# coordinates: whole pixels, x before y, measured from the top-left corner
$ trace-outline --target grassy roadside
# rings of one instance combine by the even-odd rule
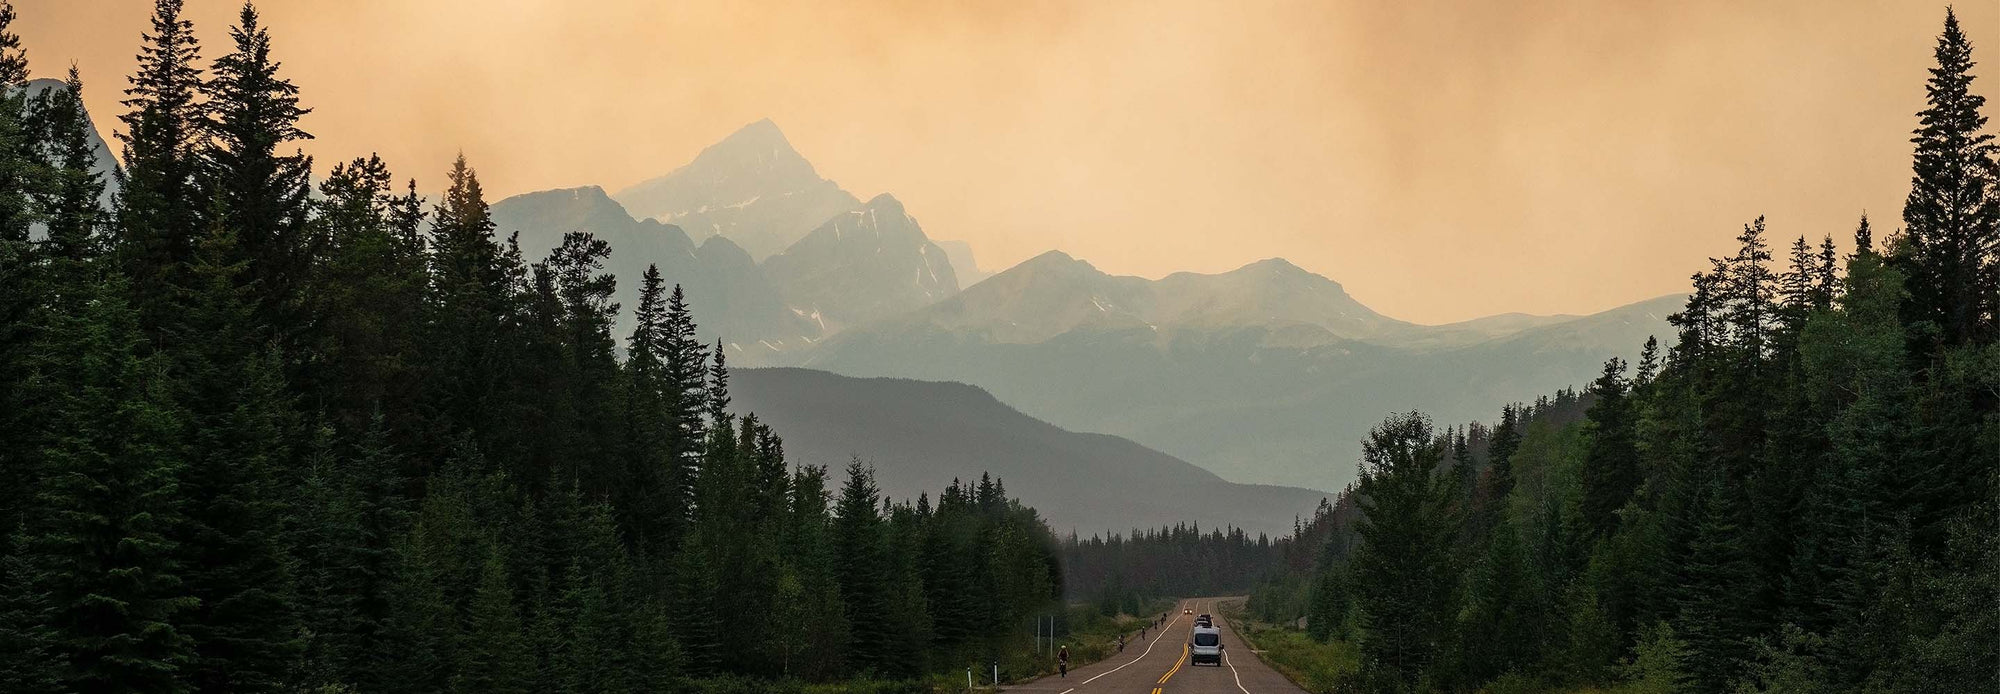
[[[1151,616],[1137,616],[1122,614],[1112,617],[1103,616],[1091,607],[1072,607],[1067,618],[1068,632],[1056,638],[1056,646],[1068,646],[1071,655],[1070,666],[1074,669],[1120,654],[1116,644],[1120,635],[1125,635],[1128,648],[1138,642],[1135,637],[1141,626],[1151,624]],[[1019,653],[1000,664],[1005,682],[1011,684],[1057,673],[1057,662],[1052,654]],[[1165,612],[1172,605],[1172,601],[1160,601],[1153,613]]]
[[[911,681],[856,680],[844,682],[810,683],[788,680],[775,681],[752,678],[718,677],[684,682],[687,692],[703,694],[952,694],[968,692],[963,668]],[[1128,648],[1137,641],[1133,638],[1141,626],[1150,624],[1151,616],[1139,617],[1129,615],[1103,616],[1093,607],[1071,607],[1066,620],[1068,632],[1055,638],[1055,646],[1069,646],[1072,669],[1118,655],[1117,640],[1121,634],[1126,635]],[[1057,664],[1054,655],[1028,648],[1025,641],[1000,656],[997,664],[1005,684],[1014,684],[1057,673]],[[989,670],[983,667],[974,671],[972,692],[989,693],[994,691]],[[1163,612],[1171,602],[1162,602],[1158,609]]]
[[[1262,660],[1300,687],[1313,694],[1330,694],[1355,691],[1353,675],[1360,667],[1360,652],[1357,644],[1347,641],[1315,642],[1298,628],[1249,620],[1240,602],[1221,606],[1222,615]],[[1602,687],[1579,685],[1553,687],[1531,678],[1508,674],[1476,689],[1481,694],[1650,694],[1682,690],[1650,681],[1646,668],[1626,665],[1635,681]]]
[[[1360,660],[1358,647],[1351,642],[1337,641],[1322,643],[1314,641],[1300,629],[1249,620],[1242,610],[1241,603],[1231,602],[1219,608],[1236,633],[1248,643],[1261,659],[1300,687],[1315,694],[1331,694],[1343,677],[1359,669]]]

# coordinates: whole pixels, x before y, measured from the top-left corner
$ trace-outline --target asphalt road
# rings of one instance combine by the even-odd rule
[[[1198,598],[1183,601],[1170,612],[1168,625],[1142,642],[1128,641],[1125,652],[1090,665],[1072,669],[1066,677],[1052,676],[1003,689],[1008,692],[1041,692],[1051,694],[1137,693],[1142,694],[1304,694],[1302,690],[1261,661],[1220,615],[1217,604],[1225,598]],[[1205,613],[1213,615],[1224,645],[1224,663],[1222,667],[1191,665],[1184,654],[1191,637],[1194,616]],[[1194,615],[1182,614],[1184,609],[1192,609]]]

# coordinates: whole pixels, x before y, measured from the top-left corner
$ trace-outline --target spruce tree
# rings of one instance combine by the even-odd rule
[[[504,559],[498,546],[489,543],[485,559],[479,568],[478,581],[468,604],[464,632],[460,637],[450,690],[467,694],[529,694],[536,680],[534,659],[523,636],[522,620],[516,607]]]
[[[40,188],[41,163],[35,155],[36,144],[44,135],[34,126],[30,100],[22,88],[28,77],[28,62],[18,34],[11,29],[17,16],[11,2],[0,2],[0,154],[0,251],[7,284],[0,286],[18,288],[17,282],[26,275],[14,274],[24,266],[29,248],[29,228],[36,215],[29,197]],[[10,326],[22,316],[18,311],[0,315]],[[9,305],[10,310],[19,311],[25,307]]]
[[[206,144],[200,150],[199,186],[219,211],[215,222],[231,228],[238,237],[238,254],[246,262],[243,282],[257,286],[253,314],[282,343],[290,347],[306,325],[299,296],[316,249],[308,222],[311,159],[301,153],[283,154],[281,149],[312,137],[298,127],[299,119],[311,111],[299,105],[298,89],[278,74],[280,65],[271,55],[271,39],[252,4],[245,1],[230,32],[234,50],[216,59],[207,88]]]
[[[1500,422],[1494,428],[1488,445],[1489,485],[1489,497],[1496,500],[1505,499],[1515,483],[1512,467],[1512,457],[1519,448],[1522,436],[1521,429],[1523,424],[1520,420],[1520,407],[1516,404],[1508,404],[1504,405]]]
[[[247,263],[238,256],[233,231],[218,224],[203,242],[188,276],[196,291],[168,334],[177,342],[176,368],[189,421],[189,456],[181,490],[189,504],[182,548],[192,594],[201,601],[186,627],[196,642],[198,658],[192,680],[201,691],[274,691],[285,685],[286,672],[300,645],[288,563],[280,532],[284,499],[279,486],[291,468],[293,424],[280,359],[256,321],[250,293],[240,279]]]
[[[1364,657],[1406,681],[1414,681],[1431,663],[1448,629],[1455,602],[1457,576],[1451,554],[1452,540],[1459,531],[1457,476],[1441,473],[1444,452],[1426,416],[1411,413],[1392,417],[1375,427],[1363,444],[1359,492],[1364,520],[1357,526],[1363,542],[1353,558],[1358,601],[1366,636],[1361,644]]]
[[[36,250],[30,239],[31,222],[37,214],[31,195],[41,189],[38,179],[45,165],[36,150],[45,133],[30,123],[29,101],[22,87],[27,75],[27,63],[18,35],[10,29],[16,14],[11,4],[0,1],[0,472],[0,511],[18,512],[27,493],[25,438],[33,423],[24,419],[21,389],[30,375],[21,368],[28,336],[26,317],[39,302],[39,288],[35,286]],[[15,519],[0,520],[0,533],[11,533],[15,528]]]
[[[447,440],[464,433],[475,433],[475,440],[490,447],[503,422],[502,375],[495,368],[508,358],[506,339],[514,314],[516,259],[494,238],[494,228],[477,174],[460,155],[448,175],[451,184],[434,211],[428,249],[431,280],[429,334],[425,336],[428,357],[427,414],[431,441]]]
[[[691,470],[698,469],[707,430],[703,422],[707,401],[704,371],[708,357],[703,344],[697,337],[697,329],[693,314],[680,285],[676,284],[668,299],[663,325],[660,334],[668,395],[669,417],[677,432],[674,455],[680,465],[690,471],[680,475],[683,479],[692,480]]]
[[[1494,531],[1486,554],[1467,574],[1466,610],[1462,616],[1462,679],[1472,685],[1484,682],[1509,670],[1526,671],[1541,659],[1539,649],[1550,635],[1545,633],[1544,622],[1552,607],[1541,600],[1542,594],[1518,529],[1511,523],[1504,520]]]
[[[1749,540],[1740,490],[1716,472],[1702,491],[1697,506],[1699,515],[1686,562],[1678,571],[1679,613],[1674,629],[1685,639],[1688,649],[1687,669],[1698,691],[1721,691],[1732,685],[1751,653],[1752,640],[1767,629],[1759,595],[1761,588]]]
[[[1624,378],[1625,365],[1622,359],[1613,358],[1605,363],[1603,372],[1590,389],[1597,398],[1587,413],[1591,436],[1581,472],[1583,520],[1594,535],[1600,537],[1616,530],[1618,512],[1637,489],[1642,478],[1633,431],[1633,418],[1628,392],[1629,385]]]
[[[183,628],[197,601],[187,590],[176,537],[182,513],[180,435],[183,425],[158,358],[146,356],[136,316],[123,300],[127,289],[116,277],[100,278],[88,262],[62,261],[52,270],[61,286],[52,294],[61,298],[36,314],[38,338],[30,352],[31,367],[42,373],[45,391],[31,394],[36,417],[60,435],[41,439],[35,454],[36,495],[19,543],[26,590],[46,601],[48,650],[64,691],[186,691],[185,674],[194,661],[194,644]]]
[[[36,113],[47,135],[40,145],[40,154],[47,166],[45,185],[38,190],[35,202],[39,220],[46,225],[45,257],[74,260],[94,259],[105,252],[105,224],[109,221],[101,203],[106,183],[95,169],[96,161],[90,138],[92,126],[82,100],[83,85],[79,72],[72,66],[62,88],[45,90],[36,106]]]
[[[396,439],[405,446],[418,429],[416,401],[424,375],[420,368],[428,281],[421,239],[415,234],[424,217],[420,199],[395,196],[388,167],[374,155],[335,165],[320,186],[312,234],[322,241],[321,260],[314,266],[301,302],[314,318],[293,360],[299,377],[293,383],[309,409],[323,411],[340,432],[351,436],[368,428],[378,415],[398,423]]]
[[[1991,133],[1985,132],[1984,97],[1971,91],[1973,62],[1971,43],[1961,29],[1954,11],[1949,8],[1934,53],[1936,63],[1926,84],[1927,107],[1917,114],[1921,122],[1910,141],[1915,145],[1911,190],[1904,206],[1904,234],[1890,251],[1907,277],[1911,294],[1909,319],[1930,322],[1939,329],[1944,344],[1955,345],[1993,336],[1993,298],[2000,289],[1996,252],[2000,252],[2000,190],[1996,190],[1996,147]]]
[[[892,653],[887,652],[882,641],[867,635],[882,633],[887,628],[892,586],[889,581],[879,494],[871,469],[856,459],[846,467],[847,479],[836,499],[832,537],[839,587],[844,604],[846,620],[852,635],[845,646],[849,664],[857,673],[880,672],[887,669]]]
[[[706,543],[699,531],[694,531],[676,554],[670,575],[673,582],[670,594],[672,632],[680,648],[680,659],[689,674],[698,677],[718,672],[722,657],[721,644],[724,617],[717,608],[717,594],[722,589]]]
[[[786,652],[783,665],[784,671],[812,679],[825,679],[843,670],[849,629],[839,582],[841,559],[834,550],[825,468],[801,466],[792,478],[786,553],[791,559],[799,581],[802,621],[781,623],[783,627],[796,632],[797,652]]]
[[[117,135],[123,146],[124,165],[117,214],[119,226],[118,256],[130,281],[134,304],[149,335],[155,337],[177,319],[180,298],[188,286],[187,273],[206,225],[204,216],[208,209],[195,179],[200,168],[199,149],[206,129],[201,94],[204,82],[192,23],[181,16],[183,0],[157,0],[136,72],[122,104],[130,110],[121,117],[126,129]]]
[[[664,282],[656,266],[649,265],[641,280],[639,302],[635,308],[633,330],[627,342],[627,358],[624,364],[623,432],[626,487],[614,491],[622,523],[634,545],[652,553],[666,553],[683,531],[689,510],[688,499],[679,493],[685,488],[677,476],[680,470],[674,451],[678,430],[671,425],[662,339],[666,311]]]
[[[102,216],[97,204],[103,185],[95,171],[86,136],[79,75],[72,67],[65,88],[46,90],[35,104],[42,136],[33,162],[14,160],[15,150],[0,152],[6,194],[32,194],[33,212],[46,226],[48,235],[34,255],[24,228],[0,241],[0,330],[0,443],[0,562],[0,691],[55,691],[64,673],[57,660],[51,596],[40,586],[27,524],[36,507],[42,449],[64,434],[52,426],[41,406],[53,392],[28,376],[40,373],[33,348],[42,334],[36,327],[57,316],[36,313],[50,308],[45,300],[69,310],[82,307],[60,303],[71,293],[89,290],[98,282]],[[18,50],[18,38],[5,29],[13,17],[12,7],[0,2],[0,78],[14,79],[26,65]],[[22,95],[12,91],[0,96],[0,148],[15,146],[27,134],[20,129]],[[26,177],[40,163],[46,184],[30,190]]]

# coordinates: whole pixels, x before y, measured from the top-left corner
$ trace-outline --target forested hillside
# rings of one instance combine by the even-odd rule
[[[1171,527],[1080,537],[1072,535],[1062,545],[1069,594],[1090,600],[1107,613],[1143,614],[1144,607],[1161,598],[1187,596],[1240,595],[1264,581],[1283,575],[1286,569],[1301,569],[1310,565],[1295,563],[1301,545],[1298,534],[1274,540],[1261,532],[1254,537],[1240,528],[1212,529],[1205,534],[1198,525],[1179,524]],[[1319,514],[1328,513],[1324,499]]]
[[[757,413],[761,420],[786,433],[788,458],[799,463],[836,466],[856,455],[871,462],[885,497],[908,500],[957,480],[973,480],[986,473],[1006,478],[1008,495],[1030,500],[1057,535],[1095,535],[1129,529],[1189,524],[1205,528],[1236,527],[1253,534],[1281,535],[1329,494],[1318,490],[1232,483],[1194,465],[1118,437],[1065,430],[1015,411],[982,390],[966,384],[855,378],[820,371],[778,368],[732,371],[732,410]]]
[[[1392,415],[1364,439],[1359,483],[1340,502],[1354,508],[1308,536],[1324,549],[1313,571],[1258,591],[1251,612],[1273,622],[1307,614],[1314,639],[1358,643],[1362,663],[1344,681],[1364,691],[1532,691],[1611,687],[1634,692],[1992,692],[2000,667],[2000,363],[2000,168],[1980,97],[1971,90],[1971,47],[1948,12],[1915,136],[1914,171],[1900,229],[1879,239],[1866,216],[1853,232],[1853,252],[1840,254],[1831,238],[1773,243],[1762,218],[1744,226],[1734,252],[1693,276],[1692,292],[1664,343],[1649,341],[1635,366],[1613,358],[1580,400],[1582,419],[1508,407],[1492,431],[1438,430],[1422,413]]]
[[[460,157],[442,199],[427,202],[372,155],[339,164],[314,186],[311,161],[298,152],[306,103],[282,72],[272,37],[247,4],[220,51],[198,44],[177,0],[159,0],[124,101],[120,192],[108,211],[74,69],[64,88],[29,93],[11,6],[0,8],[0,306],[0,692],[657,692],[732,685],[735,691],[777,691],[780,680],[909,680],[1029,647],[1031,617],[1057,607],[1062,580],[1055,539],[1033,510],[1003,496],[1001,482],[955,485],[913,504],[885,502],[861,461],[839,474],[788,462],[779,433],[750,415],[731,414],[725,358],[696,339],[696,315],[670,277],[615,278],[603,270],[608,246],[588,233],[569,233],[554,249],[528,248],[496,234],[476,172]],[[614,336],[616,282],[639,281],[634,325]]]

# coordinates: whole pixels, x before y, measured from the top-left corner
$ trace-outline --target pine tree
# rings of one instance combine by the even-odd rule
[[[1830,309],[1834,300],[1838,297],[1840,278],[1839,256],[1831,235],[1823,236],[1815,268],[1813,295],[1813,309],[1817,311],[1825,311]]]
[[[538,365],[527,370],[540,378],[523,388],[519,398],[540,405],[540,421],[548,430],[527,442],[543,459],[536,467],[558,470],[562,479],[576,480],[591,497],[604,497],[625,486],[624,466],[616,464],[614,444],[622,390],[611,329],[620,306],[610,300],[615,291],[615,278],[601,270],[610,253],[610,244],[585,232],[569,232],[543,263],[535,265],[536,297],[531,312],[538,327],[534,357]]]
[[[1819,306],[1816,295],[1819,271],[1817,259],[1803,235],[1796,238],[1791,247],[1788,259],[1788,268],[1778,276],[1778,306],[1777,325],[1781,338],[1787,341],[1795,337],[1812,311]],[[1781,351],[1786,348],[1788,344],[1781,344],[1776,348]]]
[[[389,616],[387,589],[393,564],[392,543],[406,531],[409,513],[400,492],[404,482],[397,473],[395,456],[386,447],[386,428],[378,419],[349,451],[344,451],[331,427],[320,426],[309,452],[285,523],[294,561],[300,617],[306,634],[301,681],[308,687],[365,682],[370,655],[369,646],[380,635]]]
[[[1972,45],[1960,28],[1955,12],[1949,8],[1934,54],[1937,62],[1926,85],[1928,106],[1917,115],[1922,122],[1910,141],[1916,145],[1911,190],[1904,208],[1904,234],[1890,252],[1908,278],[1911,296],[1910,319],[1931,322],[1940,330],[1944,344],[1955,345],[1993,336],[1993,298],[2000,289],[1996,252],[2000,252],[2000,190],[1996,190],[1996,147],[1991,133],[1985,133],[1984,97],[1971,92]]]
[[[1650,385],[1658,374],[1660,366],[1659,359],[1659,343],[1656,336],[1649,335],[1642,347],[1641,356],[1631,385],[1636,390]]]
[[[74,66],[68,74],[63,88],[46,90],[35,109],[47,134],[41,145],[41,156],[49,167],[47,185],[37,190],[36,205],[40,219],[47,226],[46,255],[75,260],[93,259],[105,253],[104,226],[108,221],[100,203],[106,185],[101,175],[95,171],[95,152],[90,142],[91,124],[82,100],[83,82]]]
[[[1725,306],[1723,319],[1730,330],[1731,344],[1750,376],[1758,373],[1755,367],[1768,353],[1769,332],[1774,314],[1774,278],[1768,266],[1772,257],[1765,239],[1765,219],[1760,216],[1745,226],[1737,238],[1739,248],[1736,254],[1724,261],[1723,287]]]
[[[908,504],[895,505],[885,527],[886,534],[885,551],[887,580],[886,630],[877,633],[888,656],[882,663],[883,674],[896,679],[912,679],[929,670],[928,654],[934,634],[933,625],[919,571],[918,548],[921,538],[916,513]],[[1006,552],[996,540],[988,549],[989,566],[996,572],[988,575],[998,584],[1014,576],[1010,566],[994,566]],[[1006,588],[995,588],[996,601],[985,625],[1010,621],[1006,605]]]
[[[435,544],[421,540],[431,529],[420,523],[409,536],[399,538],[392,572],[384,596],[390,612],[373,644],[361,689],[372,691],[399,692],[436,692],[445,689],[451,669],[452,649],[458,615],[445,592],[449,563]]]

